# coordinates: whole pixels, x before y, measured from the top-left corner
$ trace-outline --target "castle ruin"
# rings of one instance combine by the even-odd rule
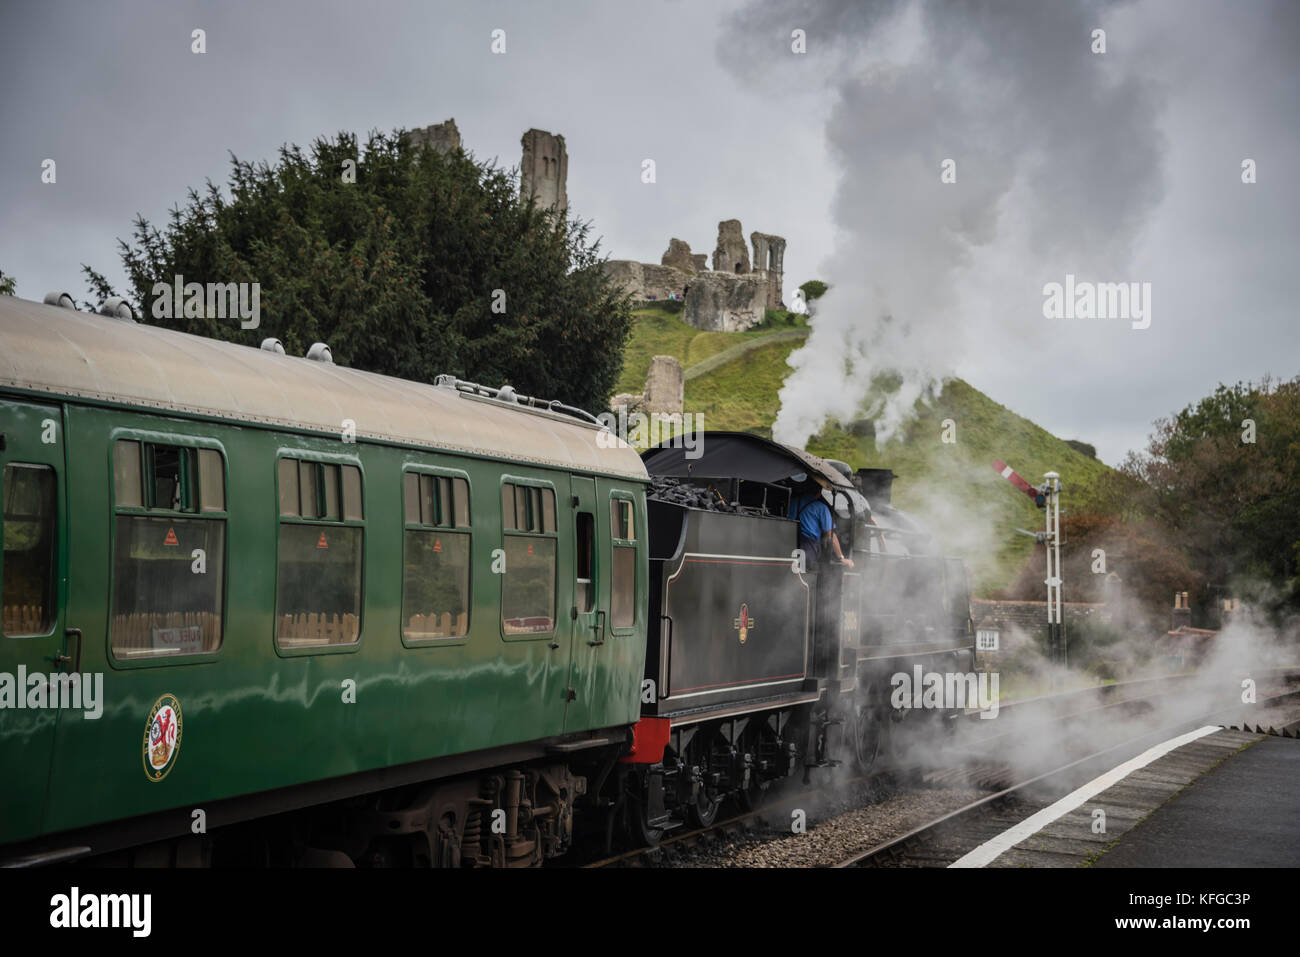
[[[783,261],[786,241],[783,237],[754,231],[747,245],[739,219],[720,221],[710,269],[708,254],[692,252],[690,244],[674,236],[658,264],[614,259],[602,265],[608,276],[631,298],[638,301],[682,300],[684,321],[698,329],[714,331],[742,331],[762,322],[766,309],[783,309]],[[563,217],[567,209],[568,159],[564,136],[533,128],[521,136],[520,196]],[[446,154],[463,148],[454,118],[407,133],[408,143]]]
[[[521,194],[543,208],[557,211],[562,216],[567,209],[567,154],[564,137],[534,128],[524,133],[521,139],[522,152],[521,167]]]
[[[457,127],[454,118],[450,118],[446,122],[410,131],[406,137],[409,144],[414,147],[427,146],[440,153],[449,153],[462,148],[461,138]]]
[[[611,260],[604,265],[607,273],[634,301],[684,300],[683,320],[699,329],[714,331],[743,331],[761,322],[766,309],[783,309],[783,261],[786,239],[776,235],[752,232],[753,264],[739,219],[720,221],[712,259],[713,270],[707,268],[708,255],[692,253],[688,242],[672,237],[659,265],[628,260]]]

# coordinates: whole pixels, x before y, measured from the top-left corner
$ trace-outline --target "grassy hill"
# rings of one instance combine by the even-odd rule
[[[846,461],[853,467],[890,467],[896,474],[893,502],[921,519],[942,540],[945,550],[967,560],[975,593],[984,594],[1010,584],[1036,545],[1032,539],[1014,531],[1017,527],[1036,531],[1042,527],[1044,514],[993,470],[990,463],[1000,457],[1031,483],[1041,482],[1043,473],[1053,469],[1062,475],[1064,508],[1082,509],[1094,497],[1096,484],[1110,469],[960,380],[954,378],[931,405],[918,404],[916,415],[901,434],[878,450],[874,439],[831,426],[808,442],[809,452]],[[790,369],[785,360],[807,334],[796,325],[776,322],[742,333],[699,332],[663,308],[638,309],[618,391],[640,392],[653,355],[675,355],[686,369],[685,410],[703,414],[706,428],[750,431],[770,437],[779,404],[778,392]],[[949,444],[941,440],[945,418],[956,422],[956,442]]]

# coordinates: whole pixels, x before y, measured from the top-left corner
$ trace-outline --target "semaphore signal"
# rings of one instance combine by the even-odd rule
[[[1061,486],[1058,473],[1051,471],[1044,474],[1045,482],[1036,487],[1032,486],[1001,459],[995,459],[992,468],[1032,499],[1036,506],[1045,510],[1045,532],[1032,533],[1038,542],[1045,545],[1047,572],[1044,583],[1047,587],[1048,637],[1050,659],[1055,663],[1068,664],[1063,624],[1062,590],[1063,582],[1063,570],[1061,562],[1060,507],[1059,501]]]

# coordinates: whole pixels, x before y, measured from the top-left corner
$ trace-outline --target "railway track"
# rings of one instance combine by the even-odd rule
[[[587,868],[652,866],[682,850],[767,827],[769,822],[808,801],[809,797],[822,793],[814,784],[800,784],[784,789],[788,792],[773,797],[757,808],[720,820],[706,828],[685,828],[663,839],[656,846],[635,848],[585,864]],[[896,771],[884,771],[874,775],[860,775],[838,783],[837,788],[847,790],[855,785],[872,791],[878,800],[895,788]]]
[[[866,806],[913,791],[920,792],[942,788],[990,792],[958,809],[838,863],[836,867],[873,866],[945,866],[962,855],[923,850],[935,837],[960,821],[970,822],[972,847],[1053,802],[1030,793],[1034,789],[1124,749],[1151,732],[1081,756],[1063,765],[1012,784],[1018,773],[996,755],[1028,723],[1050,722],[1062,725],[1115,718],[1129,721],[1157,709],[1160,701],[1185,689],[1195,676],[1180,675],[1077,690],[1009,703],[1001,707],[1006,719],[995,732],[974,711],[966,713],[956,736],[948,743],[950,766],[909,764],[867,774],[858,774],[826,784],[794,785],[757,808],[721,819],[708,827],[683,829],[651,847],[635,848],[581,865],[588,868],[665,866],[697,849],[744,838],[778,838],[790,835],[790,812],[814,804],[835,804],[859,789],[858,806]],[[1275,674],[1289,685],[1300,680],[1300,671],[1280,670]],[[1279,701],[1300,695],[1300,691],[1290,691],[1259,702]]]
[[[1006,764],[983,762],[965,767],[928,771],[919,767],[901,768],[836,780],[830,786],[800,785],[752,810],[723,819],[706,828],[690,828],[663,839],[656,846],[636,848],[586,864],[588,868],[615,867],[650,867],[668,865],[701,849],[743,838],[780,838],[791,834],[791,813],[797,809],[842,806],[848,808],[871,805],[918,790],[947,789],[995,790],[1008,781],[1011,770]],[[917,785],[906,785],[907,780],[919,781]],[[827,816],[818,811],[816,817]]]
[[[1107,747],[999,790],[878,845],[847,857],[833,866],[840,868],[867,867],[947,867],[958,861],[969,852],[1055,802],[1074,787],[1078,772],[1094,773],[1098,768],[1112,766],[1117,756],[1151,739],[1176,733],[1181,726],[1158,729]],[[1277,727],[1241,722],[1227,727],[1260,733],[1284,733],[1288,736],[1300,736],[1300,722],[1286,723],[1279,732]],[[1300,697],[1300,690],[1293,689],[1260,699],[1257,706],[1275,707]],[[1239,711],[1235,706],[1210,715],[1207,719]],[[1296,675],[1286,675],[1286,684],[1293,684]]]

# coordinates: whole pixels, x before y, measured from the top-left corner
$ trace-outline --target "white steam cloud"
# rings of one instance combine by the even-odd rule
[[[875,418],[878,440],[889,438],[921,399],[973,352],[989,354],[1010,338],[1040,335],[1042,286],[1070,272],[1118,279],[1139,230],[1162,193],[1158,95],[1137,64],[1113,49],[1123,38],[1109,37],[1107,54],[1093,53],[1095,29],[1117,29],[1116,4],[1094,0],[1001,0],[995,3],[955,0],[759,0],[738,12],[719,51],[723,61],[748,80],[781,84],[787,89],[819,83],[834,99],[825,133],[840,177],[833,205],[837,249],[822,268],[831,289],[816,305],[809,341],[792,355],[774,433],[777,440],[802,447],[829,419]],[[794,28],[807,32],[807,54],[786,53]],[[902,384],[866,404],[881,373]]]

